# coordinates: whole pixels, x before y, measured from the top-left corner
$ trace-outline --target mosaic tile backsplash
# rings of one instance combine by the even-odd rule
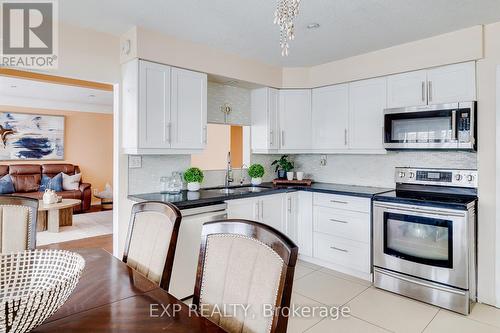
[[[389,152],[384,155],[327,155],[327,166],[320,166],[321,155],[311,154],[292,155],[295,165],[295,171],[304,171],[307,176],[319,182],[386,187],[394,188],[394,168],[407,166],[418,167],[453,168],[477,169],[477,153],[465,152],[434,152],[426,151],[416,152]],[[129,194],[156,192],[160,190],[160,176],[169,176],[172,171],[183,171],[190,166],[190,155],[151,156],[145,155],[142,161],[142,168],[134,169],[129,169]],[[271,165],[273,160],[279,158],[280,155],[253,155],[252,156],[252,163],[260,163],[266,168],[265,182],[273,179],[275,175]],[[225,170],[205,171],[205,179],[202,187],[222,186],[224,182]],[[233,176],[237,185],[240,180],[242,172],[238,169],[234,169]],[[244,171],[245,182],[249,182],[248,177]]]

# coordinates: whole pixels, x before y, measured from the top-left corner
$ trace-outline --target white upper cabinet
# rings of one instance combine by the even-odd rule
[[[348,142],[347,134],[349,118],[349,92],[347,83],[338,85],[312,89],[312,148],[315,150],[329,150],[346,149]]]
[[[177,68],[172,68],[172,94],[171,98],[172,106],[171,112],[172,116],[172,148],[187,149],[202,149],[205,147],[207,138],[207,75],[203,73],[195,72]]]
[[[441,67],[429,70],[427,75],[428,87],[428,104],[438,104],[465,101],[472,101],[476,100],[476,89],[475,66],[475,62],[469,62],[467,63],[463,63]]]
[[[297,150],[306,150],[311,149],[312,136],[311,125],[311,89],[292,89],[288,90],[279,90],[279,112],[280,142],[280,149],[284,151]]]
[[[476,100],[476,77],[475,62],[468,62],[430,69],[394,75],[388,77],[388,108],[416,106],[457,102],[464,101],[471,101]]]
[[[170,145],[170,135],[168,128],[171,120],[170,103],[171,67],[154,63],[139,62],[139,76],[140,80],[139,87],[139,108],[144,111],[139,113],[139,147],[144,148],[168,148]]]
[[[251,95],[251,119],[252,123],[251,128],[251,141],[252,151],[257,152],[266,152],[270,150],[277,150],[279,146],[278,109],[278,90],[271,88],[263,88],[252,90]]]
[[[349,135],[348,144],[350,149],[371,150],[383,150],[383,112],[387,105],[386,96],[386,77],[360,81],[349,84]]]
[[[427,70],[420,70],[422,71],[417,71],[389,76],[387,86],[387,103],[389,108],[393,108],[411,106],[421,106],[427,104]]]
[[[123,102],[123,148],[125,153],[136,154],[184,154],[192,152],[198,152],[204,148],[206,142],[207,104],[207,78],[206,74],[184,70],[161,64],[135,59],[123,65],[122,70]]]

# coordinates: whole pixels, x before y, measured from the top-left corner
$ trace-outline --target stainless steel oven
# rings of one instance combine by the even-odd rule
[[[399,169],[395,178],[406,178],[405,182],[398,184],[395,192],[376,196],[373,206],[373,254],[375,286],[395,292],[466,314],[470,312],[470,302],[475,300],[476,291],[475,246],[476,225],[475,204],[476,200],[475,192],[466,193],[473,188],[466,187],[476,183],[476,171]],[[422,185],[423,182],[444,184],[449,178],[449,186]]]
[[[462,102],[446,104],[415,107],[387,109],[384,112],[384,147],[389,150],[414,149],[437,149],[460,150],[476,150],[476,102]]]

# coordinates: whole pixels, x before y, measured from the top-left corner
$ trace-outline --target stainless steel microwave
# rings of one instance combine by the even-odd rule
[[[437,149],[452,150],[476,150],[477,145],[476,134],[477,130],[476,111],[476,101],[472,102],[465,102],[435,105],[401,108],[386,109],[384,112],[384,147],[388,150],[403,150],[422,149],[433,150]]]

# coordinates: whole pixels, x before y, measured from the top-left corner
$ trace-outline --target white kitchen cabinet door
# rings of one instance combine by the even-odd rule
[[[350,117],[349,124],[349,148],[355,150],[355,149],[366,150],[383,150],[383,113],[386,106],[386,78],[377,78],[373,79],[360,81],[349,84],[349,113]]]
[[[466,63],[463,63],[430,69],[427,74],[428,86],[428,104],[435,104],[450,103],[464,101],[472,101],[476,100],[476,79],[475,62],[470,62]]]
[[[255,221],[260,221],[260,214],[261,204],[259,198],[249,198],[243,199],[231,200],[227,201],[227,214],[229,219],[245,219]]]
[[[285,194],[274,194],[260,197],[260,220],[261,222],[278,230],[281,232],[285,233],[284,203],[286,196]]]
[[[427,104],[427,71],[425,70],[417,71],[393,75],[387,77],[387,107],[390,108],[406,107],[411,106],[421,106]]]
[[[165,65],[149,62],[139,61],[139,118],[139,148],[170,148],[171,144],[171,134],[169,130],[169,125],[171,121],[171,105],[170,100],[171,78],[171,67]]]
[[[285,197],[285,211],[284,215],[285,221],[285,233],[294,243],[298,245],[298,240],[297,236],[298,232],[298,192],[293,192],[291,193],[287,193]]]
[[[313,193],[311,192],[299,191],[297,194],[297,244],[299,248],[299,254],[303,256],[312,257],[313,255]]]
[[[312,135],[311,126],[311,89],[292,89],[288,90],[279,90],[279,116],[280,138],[280,149],[287,151],[290,150],[306,150],[311,148]]]
[[[195,72],[177,68],[172,68],[172,96],[171,100],[172,104],[172,120],[170,125],[172,142],[171,147],[178,149],[202,149],[205,147],[207,138],[207,75],[203,73]]]
[[[269,150],[275,150],[279,148],[278,110],[278,90],[271,88],[263,88],[253,90],[251,91],[251,119],[252,123],[251,128],[251,141],[252,151],[257,152],[265,152]]]
[[[349,93],[347,83],[338,85],[312,89],[312,136],[313,134],[312,145],[312,149],[347,149],[347,143],[348,118],[349,110]]]

